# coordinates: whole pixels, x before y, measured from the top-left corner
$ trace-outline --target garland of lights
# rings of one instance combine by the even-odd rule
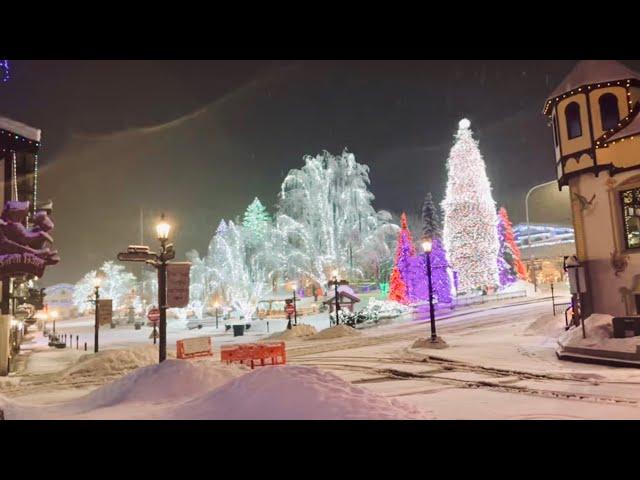
[[[9,81],[10,77],[9,60],[0,60],[0,82],[5,83]]]

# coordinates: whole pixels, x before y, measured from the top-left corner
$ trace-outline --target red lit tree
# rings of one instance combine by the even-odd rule
[[[410,282],[411,274],[411,258],[415,256],[415,249],[412,238],[411,233],[408,228],[406,214],[403,212],[401,216],[401,229],[398,235],[395,259],[392,273],[389,298],[402,303],[408,303],[413,297],[411,290],[412,288],[412,282]]]
[[[512,225],[509,219],[507,211],[504,207],[501,207],[498,213],[501,218],[504,229],[504,239],[505,247],[504,258],[513,268],[518,278],[525,280],[527,279],[527,271],[525,266],[521,259],[521,254],[515,240],[515,236],[513,232]]]
[[[407,303],[408,299],[406,286],[403,280],[397,265],[393,269],[390,280],[390,288],[389,299],[398,302],[403,303]]]

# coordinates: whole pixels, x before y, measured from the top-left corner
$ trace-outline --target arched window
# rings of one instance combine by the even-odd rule
[[[606,93],[599,97],[599,102],[602,126],[603,130],[609,130],[615,128],[619,121],[619,113],[617,97],[611,93]]]
[[[566,106],[565,111],[565,115],[567,126],[568,139],[579,138],[582,134],[580,112],[580,105],[576,102],[571,102]]]

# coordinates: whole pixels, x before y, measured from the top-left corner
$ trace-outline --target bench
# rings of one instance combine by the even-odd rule
[[[624,338],[632,336],[636,336],[640,335],[640,319],[639,315],[634,317],[615,317],[612,319],[613,333],[613,338]]]
[[[265,360],[271,359],[270,365],[286,364],[286,351],[284,342],[273,342],[275,343],[255,344],[250,344],[223,346],[221,348],[221,361],[228,364],[236,362],[242,364],[248,362],[253,370],[256,361],[260,361],[261,366],[265,366]]]

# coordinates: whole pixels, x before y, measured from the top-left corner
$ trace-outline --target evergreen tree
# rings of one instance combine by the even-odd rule
[[[411,276],[411,258],[415,256],[415,246],[414,248],[412,237],[407,225],[407,218],[405,213],[401,214],[401,228],[398,234],[394,267],[394,271],[391,276],[397,271],[401,279],[405,294],[402,299],[402,303],[409,303],[413,298]],[[403,297],[399,292],[394,292],[394,286],[392,283],[390,295],[397,297]]]
[[[504,259],[513,267],[514,275],[523,280],[527,280],[527,269],[521,259],[521,253],[517,245],[515,236],[512,225],[508,216],[507,210],[503,207],[501,207],[498,213],[502,223],[504,225],[505,247]]]
[[[473,138],[469,120],[464,119],[459,122],[459,127],[448,160],[448,178],[445,198],[442,204],[444,212],[444,222],[443,239],[450,265],[458,273],[459,291],[466,292],[478,288],[497,285],[499,281],[498,270],[498,253],[499,245],[495,218],[496,206],[492,197],[490,183],[487,177],[485,165],[477,143]]]
[[[264,241],[269,226],[271,222],[271,219],[266,209],[257,197],[255,197],[251,204],[247,208],[244,214],[242,226],[246,229],[248,234],[255,239],[256,242],[260,242]]]
[[[432,238],[441,238],[442,232],[442,227],[440,215],[436,207],[433,202],[432,196],[430,192],[428,192],[425,197],[422,209],[422,218],[423,224],[422,233],[424,236],[428,236]]]
[[[225,232],[226,231],[228,227],[227,224],[224,219],[221,219],[219,224],[216,230],[216,234],[220,234]]]
[[[397,302],[404,303],[408,303],[408,299],[407,295],[406,286],[403,280],[398,267],[396,264],[393,269],[390,280],[389,299]]]
[[[437,303],[451,303],[452,299],[452,288],[449,268],[447,263],[445,251],[440,240],[434,236],[430,257],[432,276],[431,274],[432,287],[434,298]],[[428,301],[428,281],[426,263],[426,256],[422,254],[412,258],[411,263],[411,281],[412,285],[413,301]]]
[[[499,286],[504,287],[515,282],[516,280],[516,273],[513,267],[513,256],[510,248],[506,241],[506,237],[505,233],[506,229],[503,219],[501,215],[497,215],[497,225],[498,237],[500,246],[497,261],[499,276]]]

